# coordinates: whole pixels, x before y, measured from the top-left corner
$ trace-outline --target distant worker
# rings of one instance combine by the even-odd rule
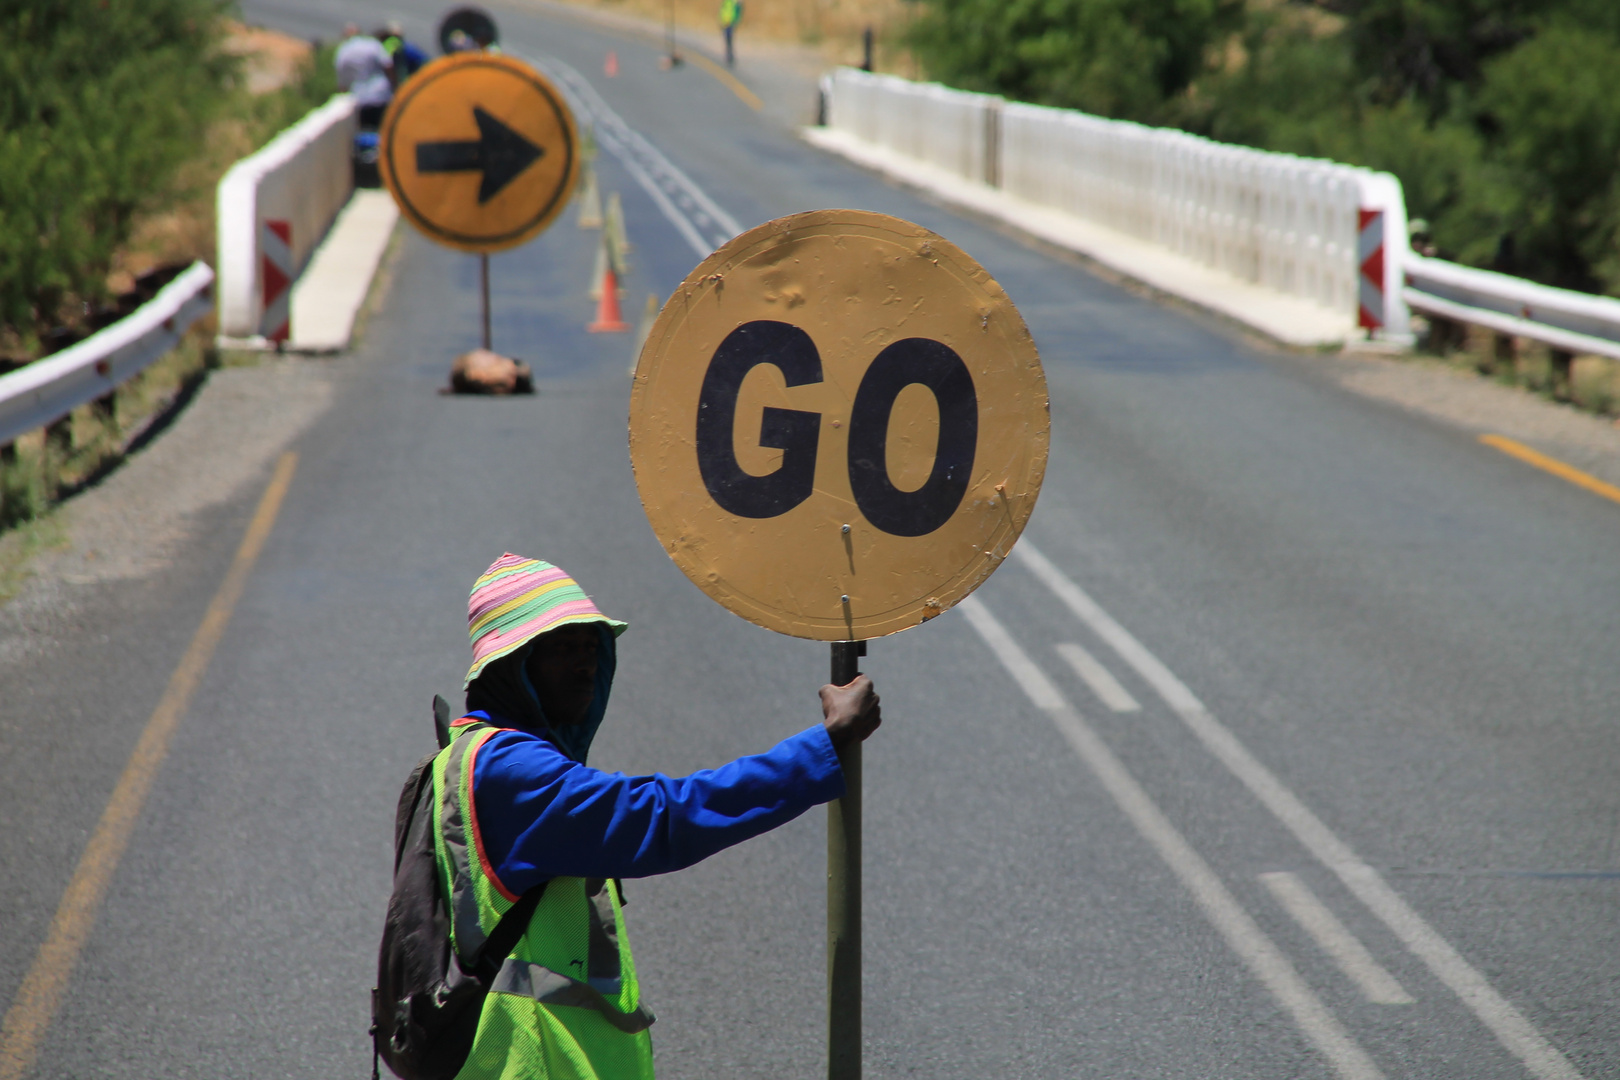
[[[457,1079],[544,1078],[551,1080],[651,1080],[650,1026],[624,929],[620,880],[673,872],[784,824],[845,792],[839,751],[871,735],[882,719],[872,681],[862,674],[845,687],[821,686],[822,721],[758,754],[681,778],[599,771],[584,761],[606,710],[617,664],[616,641],[626,624],[607,618],[573,579],[549,563],[505,553],[476,580],[467,606],[473,661],[465,684],[468,714],[451,724],[451,741],[433,763],[438,868],[451,896],[451,945],[465,962],[521,895],[545,888],[524,934],[489,986],[469,1056]],[[697,712],[721,709],[730,694],[709,678],[710,699]],[[669,716],[649,716],[642,723],[668,724]]]
[[[393,95],[393,84],[391,79],[392,59],[380,41],[373,37],[361,34],[357,25],[350,23],[344,27],[343,41],[336,51],[334,59],[339,89],[350,93],[357,107],[359,125],[362,129],[375,130],[380,124],[383,114]]]
[[[725,59],[728,66],[734,66],[734,32],[743,15],[743,0],[722,0],[719,13],[719,19],[724,38],[725,50]]]
[[[448,52],[452,54],[477,51],[481,48],[479,43],[465,31],[460,29],[455,29],[450,32],[447,39]]]
[[[392,19],[375,35],[391,57],[393,82],[396,88],[427,63],[430,58],[426,52],[406,39],[400,22]]]

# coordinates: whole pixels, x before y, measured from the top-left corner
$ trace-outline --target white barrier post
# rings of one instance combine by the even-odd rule
[[[1391,174],[1357,170],[1362,222],[1366,222],[1368,212],[1378,212],[1382,230],[1382,266],[1371,268],[1381,285],[1382,301],[1382,326],[1374,332],[1379,337],[1394,344],[1410,344],[1413,340],[1410,325],[1410,312],[1403,294],[1405,266],[1409,258],[1406,209],[1400,182]],[[1371,281],[1358,243],[1358,282]]]
[[[1357,250],[1359,298],[1358,309],[1358,326],[1371,332],[1384,327],[1385,307],[1385,253],[1384,214],[1382,210],[1362,208],[1359,212],[1358,246]]]
[[[273,290],[266,274],[265,243],[277,244],[278,234],[265,226],[270,221],[285,224],[285,258],[275,261],[275,273],[286,274],[290,287],[353,192],[352,142],[357,126],[356,109],[349,94],[338,94],[252,155],[236,163],[220,182],[217,195],[218,280],[216,286],[221,341],[230,345],[265,345],[289,320],[286,312],[271,322],[274,313],[265,310],[269,298],[286,296],[286,290]]]

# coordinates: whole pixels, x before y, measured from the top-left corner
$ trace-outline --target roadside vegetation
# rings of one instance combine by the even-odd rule
[[[196,258],[213,263],[215,186],[228,167],[330,96],[335,87],[329,50],[234,24],[216,0],[57,0],[50,4],[0,4],[0,124],[0,374],[70,345],[130,312]],[[92,481],[180,403],[213,363],[213,319],[202,319],[177,349],[107,397],[0,450],[0,530],[34,520],[64,495]]]

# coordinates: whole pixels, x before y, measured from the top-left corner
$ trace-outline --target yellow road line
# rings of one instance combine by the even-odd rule
[[[124,770],[55,913],[50,929],[0,1027],[0,1080],[20,1080],[32,1068],[45,1035],[62,1002],[75,965],[95,925],[99,909],[178,726],[245,587],[246,580],[270,532],[297,465],[297,455],[289,451],[281,456],[226,576],[150,718]]]
[[[1620,504],[1620,488],[1508,438],[1493,434],[1479,436],[1479,441],[1515,458],[1554,475],[1570,483]]]
[[[761,99],[726,68],[703,54],[694,50],[690,50],[680,54],[695,61],[712,74],[753,110],[761,111],[763,103]]]

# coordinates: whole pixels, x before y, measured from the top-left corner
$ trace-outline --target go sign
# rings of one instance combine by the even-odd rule
[[[877,213],[831,210],[792,215],[747,231],[704,260],[666,303],[638,360],[631,400],[630,450],[640,495],[654,531],[678,566],[713,599],[750,621],[788,635],[823,640],[858,640],[894,633],[936,616],[970,593],[1005,557],[1030,515],[1044,474],[1050,432],[1046,388],[1035,345],[1009,298],[978,264],[953,244],[921,227]]]

